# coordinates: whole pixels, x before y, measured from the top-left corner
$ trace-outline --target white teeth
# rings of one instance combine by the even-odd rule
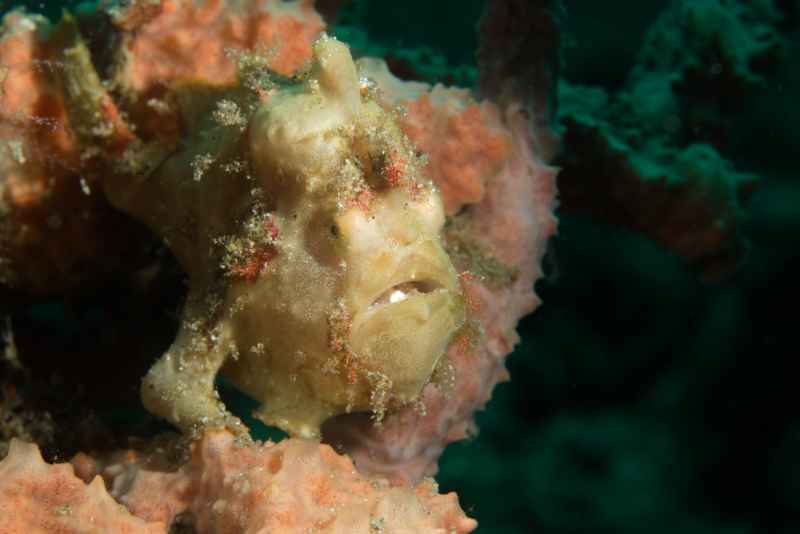
[[[396,290],[390,295],[389,300],[390,303],[394,303],[399,302],[406,299],[407,295],[402,291],[400,290]]]
[[[392,286],[374,300],[371,306],[376,306],[386,304],[391,304],[401,302],[415,296],[430,293],[437,290],[441,287],[438,283],[430,281],[409,281]]]

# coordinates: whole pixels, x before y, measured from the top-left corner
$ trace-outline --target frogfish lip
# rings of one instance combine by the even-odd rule
[[[444,249],[435,240],[423,240],[397,254],[380,255],[381,260],[388,257],[388,261],[377,261],[371,264],[371,270],[362,272],[359,277],[360,281],[369,280],[363,287],[364,291],[353,301],[358,314],[372,315],[380,308],[392,308],[402,304],[407,305],[411,302],[431,300],[435,295],[440,298],[446,295],[451,297],[460,292],[457,273]]]
[[[394,304],[404,301],[407,299],[429,294],[444,289],[444,285],[434,279],[414,280],[412,279],[393,284],[376,297],[368,308],[373,308],[380,306]]]
[[[391,395],[398,401],[407,402],[415,398],[429,380],[432,373],[455,333],[465,320],[463,303],[457,273],[440,245],[428,242],[395,259],[389,273],[365,296],[353,317],[350,333],[350,345],[361,364],[372,373],[385,377],[391,382]]]
[[[440,284],[424,279],[420,281],[407,281],[392,285],[385,289],[374,302],[354,316],[350,336],[350,345],[364,368],[390,380],[392,397],[401,402],[408,402],[416,397],[428,381],[439,360],[444,353],[454,333],[464,323],[463,309],[458,293]]]

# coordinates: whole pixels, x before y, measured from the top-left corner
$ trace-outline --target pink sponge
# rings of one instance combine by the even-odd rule
[[[434,480],[428,479],[413,487],[392,487],[386,479],[368,478],[358,473],[350,459],[313,440],[290,439],[277,443],[239,445],[231,434],[220,430],[207,432],[202,439],[193,443],[189,461],[175,471],[162,468],[170,463],[158,455],[148,456],[129,451],[117,452],[107,461],[95,460],[81,453],[69,464],[47,465],[35,445],[13,440],[8,456],[0,464],[0,534],[88,534],[167,533],[167,526],[179,521],[191,523],[198,534],[287,533],[325,532],[346,534],[374,532],[464,534],[474,531],[478,523],[464,514],[454,493],[440,495]],[[103,478],[112,492],[107,493]]]
[[[133,516],[107,493],[102,480],[98,476],[88,486],[74,474],[72,466],[68,464],[50,465],[44,462],[36,446],[17,440],[12,440],[8,455],[0,464],[0,534],[83,534],[96,533],[145,534],[166,533],[165,523],[147,521]]]
[[[276,444],[240,445],[231,434],[224,431],[208,431],[201,440],[194,443],[189,461],[176,471],[170,472],[149,466],[163,463],[158,458],[141,456],[129,451],[118,454],[108,462],[92,462],[82,455],[75,459],[83,476],[88,478],[99,472],[105,477],[113,494],[137,516],[146,520],[171,524],[179,515],[190,520],[198,533],[301,533],[321,531],[346,534],[366,532],[429,533],[469,533],[478,525],[463,513],[455,494],[439,495],[435,482],[429,479],[413,487],[393,487],[384,479],[370,479],[358,473],[350,459],[337,453],[330,447],[311,440],[288,439]]]

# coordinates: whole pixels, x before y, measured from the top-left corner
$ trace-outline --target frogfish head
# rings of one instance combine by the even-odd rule
[[[230,317],[238,356],[223,370],[238,386],[263,402],[260,417],[296,435],[316,435],[320,424],[329,417],[351,411],[373,411],[379,420],[384,412],[417,399],[443,357],[452,338],[465,321],[465,307],[457,273],[440,240],[445,215],[438,189],[425,176],[422,157],[397,126],[392,113],[376,103],[371,84],[360,78],[346,45],[324,36],[314,46],[313,66],[303,84],[271,94],[251,121],[248,136],[255,177],[265,200],[263,213],[255,209],[250,227],[265,228],[270,253],[263,255],[258,275],[230,284],[227,297],[233,310]]]

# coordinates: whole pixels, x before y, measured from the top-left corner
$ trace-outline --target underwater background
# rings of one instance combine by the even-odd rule
[[[437,478],[443,491],[457,491],[465,512],[479,521],[479,533],[800,533],[800,399],[796,359],[800,301],[800,133],[800,2],[793,0],[656,0],[628,1],[566,0],[553,4],[560,24],[560,82],[554,93],[554,127],[561,136],[559,230],[545,257],[545,276],[535,287],[544,304],[519,324],[520,343],[507,361],[512,381],[498,385],[486,410],[477,415],[479,435],[446,448]],[[66,458],[86,442],[114,441],[124,434],[149,435],[165,428],[138,409],[138,383],[151,361],[111,361],[115,340],[137,338],[139,354],[158,355],[172,338],[182,295],[181,274],[175,266],[159,276],[161,290],[144,296],[123,287],[107,287],[87,295],[32,304],[10,291],[0,292],[0,313],[9,316],[21,354],[44,351],[54,355],[49,362],[27,362],[38,398],[66,438],[44,449],[51,458]],[[484,2],[476,0],[318,2],[337,16],[332,31],[358,53],[385,57],[400,77],[471,87],[476,83],[476,27]],[[19,5],[57,19],[64,4],[0,1],[2,13]],[[680,184],[688,177],[704,185],[720,205],[704,205]],[[226,396],[246,414],[249,402],[226,387]],[[652,183],[670,194],[649,194]],[[709,236],[708,218],[716,232]]]

